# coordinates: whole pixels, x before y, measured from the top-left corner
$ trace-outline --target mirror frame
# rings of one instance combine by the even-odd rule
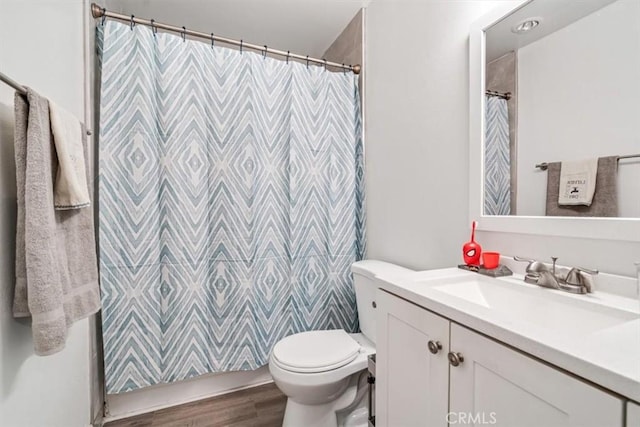
[[[640,241],[640,218],[596,218],[574,217],[508,216],[486,216],[483,211],[484,179],[484,164],[485,114],[485,62],[486,58],[485,37],[485,30],[508,15],[525,6],[535,0],[521,0],[499,5],[471,25],[469,52],[469,100],[470,104],[469,115],[469,208],[470,220],[478,221],[478,230],[486,231],[597,239],[603,239],[617,241]]]

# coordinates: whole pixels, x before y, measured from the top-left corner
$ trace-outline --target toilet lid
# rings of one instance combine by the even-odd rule
[[[309,373],[329,371],[343,366],[355,359],[360,350],[360,345],[343,330],[324,330],[298,333],[284,338],[274,346],[273,355],[279,365],[286,370]]]

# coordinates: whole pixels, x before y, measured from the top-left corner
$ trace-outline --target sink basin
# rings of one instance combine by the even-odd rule
[[[584,335],[610,328],[638,319],[639,314],[610,307],[589,300],[589,296],[582,295],[578,296],[566,295],[543,288],[478,276],[445,278],[435,281],[431,289],[505,315],[517,321],[530,323],[557,333]]]

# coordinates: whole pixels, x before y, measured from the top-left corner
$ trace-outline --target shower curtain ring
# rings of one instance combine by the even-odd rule
[[[184,43],[186,40],[186,28],[184,25],[182,28],[181,35]]]
[[[346,74],[346,67],[344,63],[342,63],[343,73]]]
[[[306,58],[306,66],[308,70],[309,67],[309,55],[307,55]]]
[[[214,37],[214,33],[211,33],[211,46],[212,50],[214,46],[214,41],[215,41]]]
[[[135,17],[132,13],[130,20],[130,29],[133,30],[133,28],[135,25],[134,19]]]
[[[152,19],[150,21],[152,32],[155,39],[157,32],[157,27],[155,27],[155,21],[156,20]]]
[[[286,60],[287,65],[289,63],[290,51],[287,51]]]
[[[267,45],[264,45],[263,58],[264,59],[266,59],[267,52],[268,48]]]
[[[101,24],[103,27],[106,19],[106,8],[103,7],[102,9],[102,13]]]
[[[324,63],[324,66],[326,72],[327,70],[327,59],[325,59],[327,58],[323,59]]]
[[[243,51],[243,41],[241,38],[240,43],[240,52],[242,55]]]

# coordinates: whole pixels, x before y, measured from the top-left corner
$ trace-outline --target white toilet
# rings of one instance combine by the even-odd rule
[[[276,343],[270,356],[269,369],[277,387],[288,397],[283,423],[283,427],[363,427],[368,425],[367,391],[367,357],[375,352],[375,295],[377,287],[375,280],[376,275],[389,276],[399,276],[413,271],[395,265],[379,261],[368,260],[354,263],[352,268],[361,333],[349,334],[342,330],[309,331],[288,336]]]

